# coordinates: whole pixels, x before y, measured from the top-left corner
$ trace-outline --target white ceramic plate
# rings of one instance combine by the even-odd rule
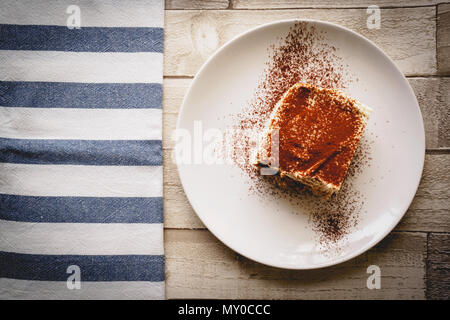
[[[372,165],[357,178],[357,186],[366,197],[357,228],[349,234],[339,250],[332,254],[325,254],[317,243],[316,236],[309,226],[307,214],[302,214],[302,208],[294,208],[300,214],[292,214],[292,204],[279,199],[268,202],[248,193],[248,184],[238,168],[232,165],[188,164],[178,164],[180,178],[186,194],[192,206],[203,223],[218,239],[237,252],[253,260],[272,266],[293,269],[311,269],[333,265],[350,259],[368,250],[386,236],[400,220],[409,206],[416,192],[423,168],[425,144],[422,116],[415,96],[408,82],[390,59],[370,41],[353,31],[330,23],[302,20],[325,32],[325,41],[338,49],[337,54],[349,65],[350,71],[359,81],[353,82],[345,92],[375,110],[365,131],[374,133],[374,141],[371,147]],[[251,30],[237,37],[222,47],[205,63],[196,76],[184,100],[178,120],[177,129],[187,129],[194,137],[194,121],[201,121],[203,131],[212,128],[224,130],[231,125],[229,115],[238,113],[252,97],[268,58],[267,50],[270,45],[278,43],[280,37],[284,37],[298,19],[267,24]]]

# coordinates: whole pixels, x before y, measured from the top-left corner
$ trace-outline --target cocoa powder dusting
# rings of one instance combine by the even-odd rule
[[[256,88],[253,99],[244,107],[242,112],[233,116],[234,122],[231,139],[231,150],[229,156],[241,170],[244,177],[248,178],[250,194],[258,194],[268,201],[284,199],[310,213],[311,228],[316,231],[317,239],[322,247],[326,249],[343,240],[358,223],[359,214],[364,202],[364,196],[353,187],[354,177],[358,175],[365,166],[369,165],[369,142],[363,135],[340,191],[328,200],[314,196],[301,184],[290,179],[273,176],[261,175],[258,168],[252,164],[252,159],[258,145],[259,138],[254,135],[261,134],[276,104],[287,90],[296,83],[301,82],[330,89],[344,90],[351,81],[347,67],[336,53],[336,48],[324,42],[324,34],[318,31],[315,27],[303,22],[297,22],[290,30],[286,36],[280,40],[279,44],[271,46],[268,53],[268,61],[265,69]]]
[[[344,179],[352,158],[357,147],[365,125],[364,119],[355,109],[353,100],[336,95],[336,90],[321,89],[304,84],[297,84],[290,88],[283,98],[283,103],[276,110],[275,117],[271,122],[271,130],[279,130],[279,169],[291,173],[301,172],[318,178],[325,183],[330,183],[339,188]],[[269,155],[270,150],[266,150]]]

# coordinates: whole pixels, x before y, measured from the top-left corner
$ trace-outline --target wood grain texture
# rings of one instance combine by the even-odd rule
[[[438,234],[430,233],[428,241],[427,273],[427,298],[431,299],[450,300],[450,234]]]
[[[202,298],[213,299],[217,298],[254,299],[425,299],[425,281],[426,235],[421,233],[394,233],[390,235],[374,248],[352,260],[329,268],[305,271],[285,270],[266,266],[252,261],[237,254],[217,240],[208,230],[165,230],[166,279],[166,294],[168,299],[185,298]],[[381,289],[368,290],[366,286],[368,276],[366,272],[368,265],[378,265],[381,270]]]
[[[409,231],[436,232],[450,232],[450,210],[449,206],[450,200],[450,155],[446,154],[440,155],[426,155],[424,170],[421,182],[415,197],[410,207],[401,221],[395,230]],[[187,199],[180,182],[176,166],[170,159],[172,150],[164,150],[164,193],[165,215],[165,226],[168,228],[184,228],[191,229],[204,228],[204,226],[195,213]]]
[[[229,6],[229,0],[165,0],[165,9],[227,9]]]
[[[409,81],[415,93],[421,109],[424,122],[426,138],[426,145],[427,149],[431,149],[450,148],[450,121],[449,117],[450,103],[450,78],[408,78]],[[163,144],[166,149],[173,148],[174,143],[171,139],[172,133],[176,126],[177,114],[181,105],[184,96],[192,80],[193,79],[164,79],[164,96],[163,100],[164,116],[164,137]]]
[[[437,28],[437,55],[438,73],[447,75],[450,74],[450,3],[438,5]]]
[[[188,88],[192,81],[192,78],[184,79],[169,79],[165,78],[163,82],[163,109],[164,113],[178,113],[180,109],[182,102]]]
[[[193,76],[207,58],[226,42],[235,36],[251,28],[268,22],[285,19],[300,18],[316,19],[333,22],[345,26],[362,34],[372,40],[384,50],[397,64],[406,75],[428,75],[436,73],[436,11],[434,7],[422,7],[418,8],[399,8],[383,10],[381,24],[381,29],[368,29],[366,25],[367,15],[365,9],[325,9],[319,10],[311,9],[274,10],[166,10],[164,76]]]
[[[163,171],[164,181],[163,185],[164,217],[164,225],[166,228],[199,229],[204,229],[205,227],[191,206],[184,191],[180,181],[177,168],[175,163],[172,159],[172,150],[163,150]]]
[[[406,215],[392,233],[377,246],[363,255],[337,266],[313,271],[292,271],[268,267],[249,260],[232,251],[216,239],[205,227],[192,209],[180,183],[176,167],[171,158],[173,143],[171,139],[183,97],[192,79],[164,79],[164,123],[163,136],[166,275],[167,298],[198,298],[337,299],[450,299],[450,267],[450,155],[447,151],[450,147],[450,77],[428,77],[428,75],[450,75],[450,3],[436,5],[440,0],[380,0],[375,2],[362,0],[345,0],[337,2],[330,0],[195,0],[166,0],[166,13],[164,75],[192,77],[208,57],[229,39],[250,28],[271,21],[292,18],[307,18],[331,21],[348,27],[371,39],[386,52],[406,75],[415,76],[408,79],[415,92],[422,111],[426,134],[426,144],[430,154],[426,155],[424,173],[417,193]],[[373,4],[381,6],[381,30],[367,30],[366,25],[366,7]],[[368,290],[366,268],[371,264],[380,265],[382,274],[382,290]],[[241,8],[246,10],[223,10]]]
[[[176,124],[178,116],[178,114],[176,113],[163,113],[163,148],[166,149],[171,149],[175,146],[175,142],[173,138],[173,133],[176,128]]]
[[[450,154],[444,154],[440,155],[426,155],[423,175],[418,190],[412,203],[404,217],[396,228],[396,230],[421,231],[450,232],[450,209],[449,205],[450,201]]]
[[[200,220],[191,206],[185,194],[181,184],[177,185],[164,185],[163,191],[164,203],[164,224],[165,228],[190,229],[205,229],[204,224]]]
[[[450,148],[450,119],[449,115],[450,105],[450,78],[410,78],[409,81],[415,93],[421,109],[424,123],[426,138],[426,145],[427,149]]]
[[[344,7],[361,8],[366,8],[371,5],[377,5],[380,7],[401,7],[416,6],[433,5],[439,2],[438,0],[380,0],[376,1],[358,0],[342,0],[338,1],[332,0],[233,0],[233,8],[240,9],[240,8],[257,9],[268,9],[291,8],[340,8]]]

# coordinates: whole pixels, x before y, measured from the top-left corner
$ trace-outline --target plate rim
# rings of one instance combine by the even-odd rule
[[[407,84],[407,88],[414,98],[416,108],[420,117],[421,144],[423,145],[422,152],[420,159],[420,173],[416,182],[416,186],[408,202],[405,202],[405,207],[401,210],[403,213],[399,215],[394,223],[377,237],[366,245],[341,258],[334,259],[327,262],[308,266],[302,266],[282,265],[251,257],[230,245],[216,234],[215,230],[205,223],[192,202],[181,172],[180,166],[176,161],[177,170],[183,190],[189,203],[200,220],[205,226],[207,230],[213,234],[219,241],[232,250],[245,257],[251,260],[261,264],[277,268],[289,270],[309,270],[320,269],[340,264],[350,260],[364,253],[372,248],[388,236],[403,218],[415,197],[423,174],[426,151],[424,122],[422,113],[416,96],[409,82],[394,61],[380,48],[372,41],[359,33],[341,25],[326,21],[314,19],[308,19],[295,18],[291,19],[284,19],[273,21],[256,26],[237,35],[225,43],[209,56],[196,73],[183,98],[178,115],[176,126],[176,130],[179,130],[183,115],[186,111],[186,105],[187,99],[199,78],[209,63],[225,49],[240,38],[258,30],[277,24],[302,22],[319,24],[338,29],[347,32],[368,43],[374,49],[383,55],[394,69],[402,76],[402,80]]]

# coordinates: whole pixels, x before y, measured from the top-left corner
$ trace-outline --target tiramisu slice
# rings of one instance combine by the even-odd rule
[[[269,168],[282,177],[286,176],[302,183],[309,187],[313,193],[328,196],[340,189],[367,122],[371,109],[363,105],[355,100],[336,90],[326,89],[303,83],[297,83],[286,92],[275,107],[268,122],[254,161],[256,165]]]

